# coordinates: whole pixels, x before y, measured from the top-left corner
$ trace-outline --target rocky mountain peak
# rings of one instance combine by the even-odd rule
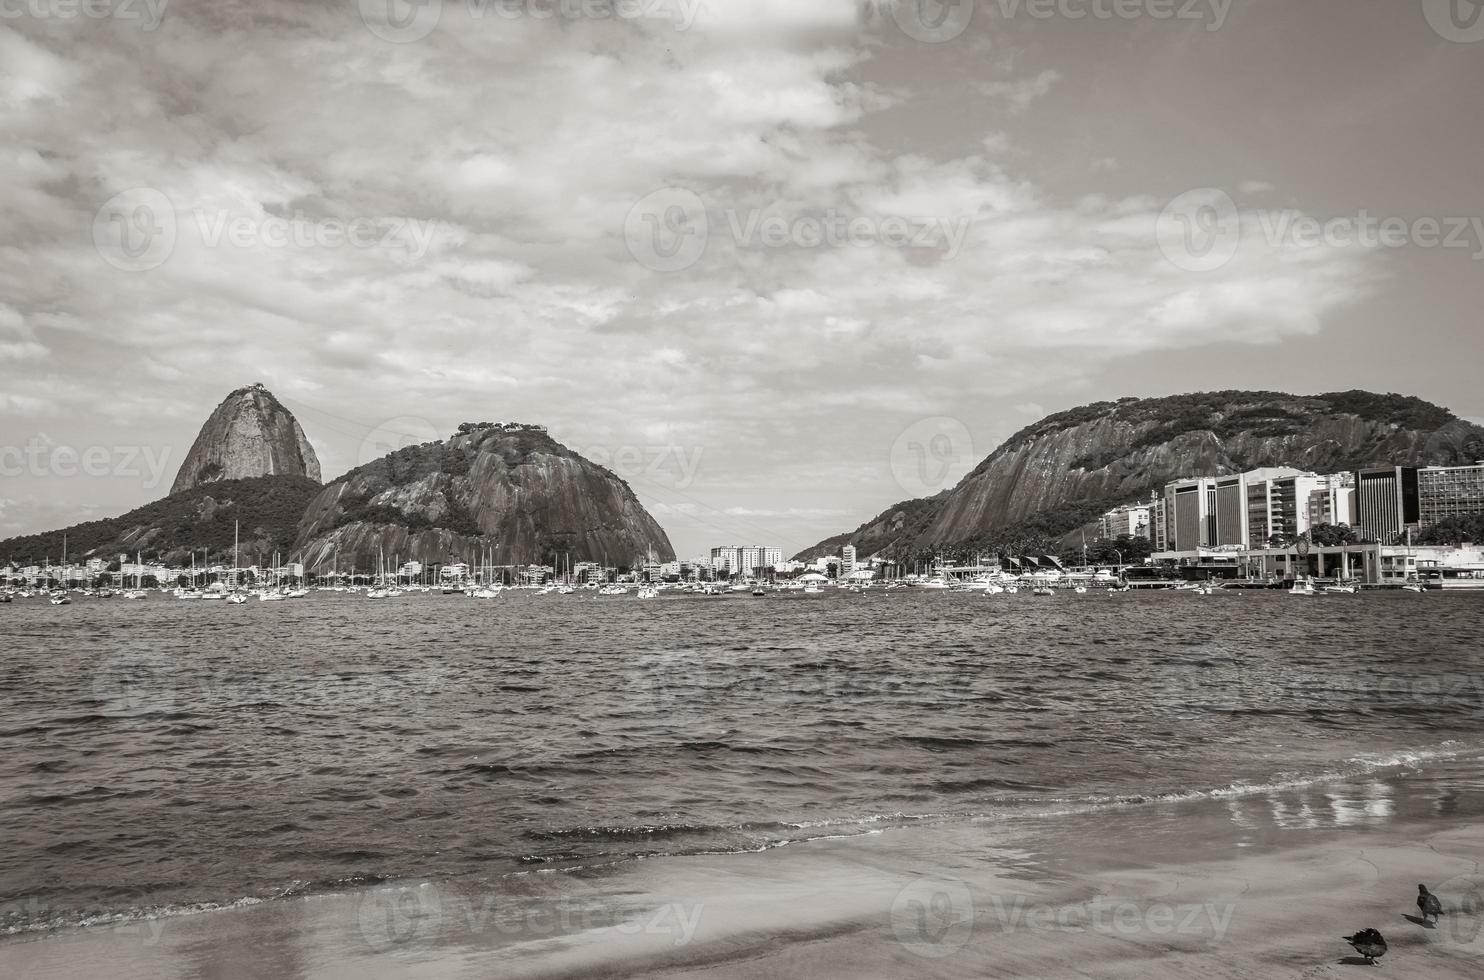
[[[230,393],[207,418],[180,468],[171,492],[175,493],[220,480],[243,479],[274,475],[305,476],[317,482],[321,479],[320,465],[314,450],[296,419],[260,381]]]

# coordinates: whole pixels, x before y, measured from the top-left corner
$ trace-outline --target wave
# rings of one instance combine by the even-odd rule
[[[559,844],[553,852],[481,856],[482,861],[508,862],[509,871],[495,873],[497,877],[521,877],[532,874],[567,874],[672,856],[723,856],[757,853],[801,844],[874,835],[928,825],[993,821],[1015,823],[1103,812],[1113,809],[1161,806],[1193,801],[1228,799],[1302,790],[1314,786],[1355,780],[1397,769],[1421,769],[1441,763],[1484,761],[1484,746],[1450,741],[1432,747],[1358,754],[1317,771],[1276,774],[1272,779],[1177,791],[1107,795],[1006,797],[993,809],[908,812],[899,810],[806,819],[712,823],[598,825],[525,832],[525,839]],[[224,900],[155,905],[121,911],[55,914],[30,921],[0,922],[0,935],[112,924],[250,907],[266,902],[309,895],[341,893],[400,880],[397,875],[365,872],[326,880],[291,882],[266,894]],[[970,780],[953,788],[1038,789],[1032,786],[1001,780]],[[442,874],[401,880],[432,880],[457,877],[480,870],[472,865]],[[364,851],[341,852],[336,857],[375,862],[377,855]],[[580,850],[582,844],[598,844],[596,852]],[[291,830],[293,825],[281,825],[273,830]]]

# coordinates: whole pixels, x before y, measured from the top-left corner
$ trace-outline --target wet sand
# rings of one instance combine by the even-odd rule
[[[1119,809],[1014,827],[992,821],[931,825],[742,854],[660,858],[574,872],[416,883],[275,901],[244,908],[14,937],[0,944],[0,976],[49,980],[99,977],[139,980],[278,978],[400,978],[702,976],[714,978],[1007,977],[1253,978],[1370,975],[1340,937],[1374,925],[1392,945],[1379,969],[1406,976],[1476,978],[1484,969],[1481,903],[1484,825],[1463,816],[1404,824],[1389,818],[1388,788],[1375,784],[1350,791]],[[1435,928],[1410,920],[1419,881],[1432,886],[1450,911]]]

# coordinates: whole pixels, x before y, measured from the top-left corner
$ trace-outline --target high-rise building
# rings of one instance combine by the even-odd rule
[[[1174,482],[1166,487],[1166,519],[1170,550],[1185,551],[1229,545],[1242,545],[1246,543],[1245,503],[1242,478],[1238,476],[1202,477]]]
[[[1156,552],[1168,550],[1169,541],[1166,526],[1166,503],[1164,497],[1156,497],[1149,505],[1150,516],[1149,525],[1149,538],[1152,550]]]
[[[1451,518],[1484,513],[1484,461],[1474,465],[1450,467],[1426,467],[1418,471],[1419,522],[1423,525],[1432,525]]]
[[[1354,472],[1327,475],[1323,480],[1323,484],[1310,492],[1308,506],[1310,527],[1327,524],[1353,526],[1355,522],[1355,499]]]
[[[842,546],[840,575],[843,577],[847,576],[856,570],[856,550],[854,546],[849,544]]]
[[[772,569],[783,562],[781,549],[761,546],[733,546],[711,548],[711,560],[713,571],[720,575],[750,575],[759,569]]]
[[[1262,547],[1274,534],[1293,539],[1307,531],[1311,525],[1310,496],[1326,484],[1325,478],[1313,474],[1290,471],[1258,470],[1247,476],[1248,540],[1251,547]]]
[[[1107,512],[1099,521],[1098,532],[1099,538],[1114,539],[1123,536],[1150,538],[1151,509],[1149,504],[1137,504],[1119,507]]]
[[[1169,483],[1165,489],[1163,524],[1165,529],[1164,547],[1155,542],[1155,551],[1193,551],[1200,548],[1243,547],[1256,543],[1252,535],[1260,533],[1263,541],[1273,533],[1269,528],[1277,521],[1282,526],[1302,524],[1296,499],[1289,501],[1298,492],[1296,484],[1280,490],[1273,485],[1293,477],[1318,478],[1292,468],[1268,467],[1237,475],[1192,478]]]
[[[740,549],[736,546],[712,547],[710,554],[712,570],[722,575],[729,575],[737,571],[738,553]]]
[[[1355,474],[1356,496],[1356,526],[1364,540],[1392,543],[1401,538],[1407,526],[1418,524],[1420,519],[1419,470],[1413,467],[1394,466],[1362,469]]]

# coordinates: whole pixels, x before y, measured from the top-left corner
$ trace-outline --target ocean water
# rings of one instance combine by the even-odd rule
[[[1190,799],[1242,799],[1372,776],[1464,771],[1463,791],[1484,797],[1484,595],[1397,593],[1301,600],[1278,593],[991,596],[902,591],[818,596],[632,599],[520,594],[487,601],[429,594],[379,602],[334,593],[269,605],[81,599],[66,608],[29,600],[0,608],[0,932],[253,902],[390,880],[557,871],[668,854],[749,852],[815,838],[955,822],[1026,821]],[[1362,798],[1344,805],[1364,817]]]

